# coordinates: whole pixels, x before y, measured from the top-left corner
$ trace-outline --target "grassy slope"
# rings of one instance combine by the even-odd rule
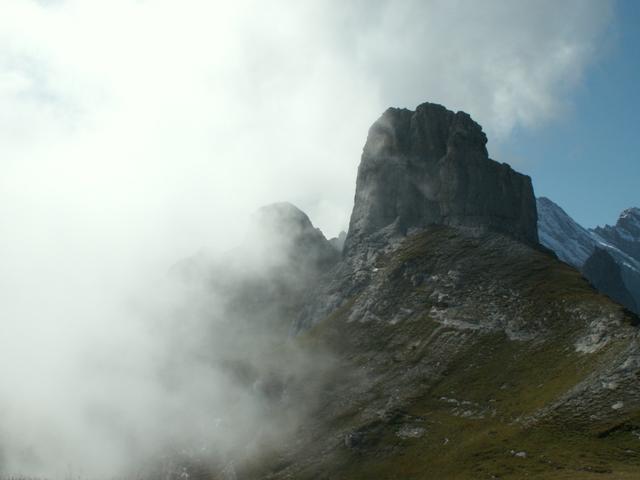
[[[629,429],[600,439],[597,431],[590,431],[568,424],[543,424],[525,428],[513,420],[536,410],[559,396],[584,378],[590,371],[590,362],[584,362],[572,355],[562,355],[549,346],[542,348],[524,349],[506,339],[488,337],[484,353],[465,352],[443,380],[421,398],[416,399],[408,407],[408,414],[424,419],[426,436],[413,440],[401,440],[395,435],[396,429],[391,425],[372,455],[357,455],[347,459],[340,477],[356,479],[363,478],[458,478],[462,479],[485,478],[591,478],[594,473],[607,474],[612,478],[640,478],[640,441]],[[494,405],[499,413],[495,416],[487,415],[481,419],[465,418],[453,414],[443,398],[461,398],[476,403]],[[391,445],[399,447],[390,455],[378,455]],[[511,452],[526,452],[527,458],[517,457]]]
[[[553,333],[542,342],[511,341],[502,332],[474,333],[464,344],[438,381],[415,387],[414,395],[404,404],[403,418],[413,418],[425,432],[420,438],[400,438],[397,433],[403,421],[390,420],[374,427],[374,439],[363,449],[339,449],[331,464],[322,466],[322,473],[311,468],[296,478],[401,479],[543,478],[547,479],[640,478],[640,438],[633,432],[640,431],[640,417],[633,413],[620,421],[622,425],[594,424],[569,418],[564,421],[540,422],[528,427],[521,421],[560,397],[625,347],[627,339],[614,340],[596,354],[579,354],[573,347],[577,325],[568,320],[566,312],[573,304],[595,311],[619,309],[605,298],[595,293],[576,271],[541,252],[521,248],[509,253],[495,237],[482,240],[462,239],[450,229],[438,229],[409,239],[392,257],[381,260],[380,266],[391,279],[407,262],[426,271],[445,271],[450,264],[465,265],[464,274],[469,284],[482,284],[487,275],[498,275],[522,296],[536,300],[524,303],[517,313],[528,318],[545,317],[544,324]],[[388,325],[368,326],[369,334],[363,337],[358,331],[364,326],[345,321],[356,299],[352,300],[301,340],[328,343],[352,365],[368,364],[377,351],[394,348],[407,339],[428,339],[430,346],[397,359],[403,369],[422,359],[448,333],[425,311],[419,320],[392,327]],[[333,419],[334,427],[358,426],[358,408]],[[386,291],[404,299],[415,293],[399,280]],[[470,412],[466,418],[464,405],[454,407],[445,399],[469,402]],[[516,452],[526,452],[526,457],[516,456]]]

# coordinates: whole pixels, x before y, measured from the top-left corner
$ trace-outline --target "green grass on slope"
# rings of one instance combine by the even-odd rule
[[[600,355],[580,356],[549,345],[534,348],[494,336],[487,336],[474,352],[463,352],[443,380],[424,396],[413,401],[406,411],[410,416],[423,419],[424,436],[416,439],[402,439],[397,436],[398,426],[390,424],[371,451],[346,453],[334,478],[363,479],[423,479],[540,478],[557,479],[604,478],[640,478],[640,442],[632,425],[640,425],[630,418],[629,427],[613,435],[601,436],[570,424],[539,424],[527,427],[518,421],[557,398],[584,378],[599,359]],[[451,399],[466,403],[460,407],[450,404]],[[470,418],[465,418],[465,405],[469,405]]]
[[[490,236],[482,239],[465,239],[450,229],[442,228],[408,239],[401,250],[381,263],[391,273],[408,262],[416,263],[426,271],[446,271],[449,265],[463,265],[467,281],[481,283],[493,275],[498,275],[521,295],[532,300],[519,313],[531,319],[544,317],[551,334],[542,342],[511,341],[502,333],[475,333],[451,362],[441,380],[416,392],[406,407],[405,417],[418,419],[425,435],[414,438],[401,438],[398,434],[401,424],[392,421],[375,427],[375,440],[365,448],[339,450],[336,461],[321,472],[309,472],[304,478],[359,479],[521,479],[640,479],[640,417],[629,417],[619,427],[594,424],[586,428],[584,419],[568,418],[564,421],[527,422],[527,418],[560,398],[625,347],[627,340],[613,340],[604,349],[592,354],[577,353],[573,347],[576,331],[580,328],[567,312],[576,305],[591,312],[619,310],[607,298],[594,292],[578,272],[541,252]],[[357,364],[375,353],[364,350],[359,355],[350,351],[349,340],[360,326],[346,323],[346,317],[357,298],[336,312],[307,337],[316,342],[323,338]],[[373,337],[358,348],[385,349],[392,345],[394,335],[386,325],[377,331],[368,325]],[[421,322],[393,328],[414,328],[410,335],[430,335],[436,322],[426,316]],[[355,413],[351,412],[333,421],[354,423]]]

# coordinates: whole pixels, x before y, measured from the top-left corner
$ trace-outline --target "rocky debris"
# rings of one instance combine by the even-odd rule
[[[496,412],[495,408],[491,405],[482,406],[476,402],[465,400],[458,400],[454,398],[444,397],[443,395],[439,400],[447,405],[449,411],[452,416],[480,420],[478,419],[483,419],[488,416],[495,416]]]
[[[575,344],[575,348],[577,352],[588,354],[597,352],[603,348],[614,338],[612,334],[616,328],[620,326],[620,319],[613,315],[594,318],[587,326],[585,334],[578,339]]]
[[[622,325],[611,323],[608,331],[604,336],[609,344],[614,344],[624,338],[623,347],[618,349],[614,357],[609,356],[606,363],[601,364],[599,368],[592,371],[585,378],[554,401],[537,411],[534,415],[523,420],[522,424],[530,426],[545,418],[549,421],[558,421],[575,427],[601,425],[609,427],[598,434],[601,438],[610,434],[610,425],[620,423],[626,413],[640,410],[640,390],[637,379],[640,374],[640,356],[639,333],[636,328],[629,329]],[[605,355],[608,349],[601,349],[591,353]]]
[[[345,245],[345,254],[349,255],[370,245],[385,243],[385,239],[436,224],[466,227],[479,231],[498,231],[532,244],[538,242],[536,205],[530,178],[515,171],[508,166],[489,159],[486,147],[487,139],[481,127],[464,112],[453,112],[440,105],[425,103],[413,110],[390,108],[370,128],[358,171],[354,208]]]
[[[396,434],[399,438],[404,439],[421,438],[426,434],[426,430],[423,426],[409,425],[403,425],[397,432]]]
[[[598,290],[632,311],[638,312],[638,307],[632,295],[627,288],[623,280],[620,267],[606,250],[597,247],[594,252],[586,261],[582,269],[585,276],[594,286]]]
[[[619,401],[615,403],[610,407],[614,410],[618,410],[624,407],[624,403],[620,401]]]

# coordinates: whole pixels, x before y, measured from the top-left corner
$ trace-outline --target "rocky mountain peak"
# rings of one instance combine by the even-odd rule
[[[277,202],[261,207],[255,212],[253,217],[260,228],[277,234],[284,231],[287,235],[296,236],[301,235],[308,231],[315,230],[309,218],[304,212],[294,205],[288,202]]]
[[[510,166],[489,159],[486,147],[487,139],[481,127],[464,112],[455,113],[438,104],[424,103],[413,110],[390,108],[371,126],[363,151],[357,179],[355,201],[345,246],[345,254],[349,255],[360,245],[384,241],[391,235],[406,235],[410,230],[423,228],[433,224],[467,227],[481,231],[498,231],[530,244],[538,244],[536,207],[530,178],[514,171]]]
[[[481,127],[467,114],[463,112],[455,113],[438,104],[425,103],[418,106],[415,111],[397,108],[390,108],[385,111],[379,120],[372,125],[364,150],[363,157],[379,157],[383,155],[401,154],[423,156],[433,159],[439,159],[445,156],[450,149],[460,149],[475,150],[482,155],[487,155],[486,145],[487,139]]]
[[[640,208],[635,207],[624,210],[621,214],[617,222],[616,227],[624,229],[640,241]]]
[[[640,263],[640,208],[628,208],[621,213],[617,221],[615,226],[606,225],[603,227],[596,227],[593,231],[604,240],[624,252],[636,261]]]
[[[635,241],[640,242],[640,208],[634,207],[622,211],[617,221],[615,226],[607,225],[603,227],[596,227],[595,232],[606,237],[618,236],[628,241]]]
[[[254,215],[254,224],[251,230],[250,236],[261,243],[262,249],[269,256],[285,256],[287,263],[293,262],[310,266],[324,268],[332,265],[339,260],[340,255],[327,239],[319,228],[314,227],[308,216],[296,206],[288,202],[279,202],[261,207]]]

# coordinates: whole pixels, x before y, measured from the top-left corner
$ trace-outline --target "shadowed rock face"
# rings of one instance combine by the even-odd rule
[[[464,112],[452,112],[439,105],[426,103],[417,107],[416,112],[405,109],[390,108],[370,128],[358,172],[354,209],[351,218],[349,232],[345,245],[347,255],[377,232],[404,235],[413,228],[421,228],[435,224],[468,227],[482,231],[498,231],[530,244],[538,243],[536,205],[530,178],[516,172],[508,166],[489,159],[486,147],[487,139],[481,127]]]
[[[631,311],[637,311],[637,307],[633,297],[627,288],[623,280],[620,267],[606,250],[597,247],[594,252],[585,263],[583,268],[583,272],[587,279],[593,284],[596,289],[623,305]]]

